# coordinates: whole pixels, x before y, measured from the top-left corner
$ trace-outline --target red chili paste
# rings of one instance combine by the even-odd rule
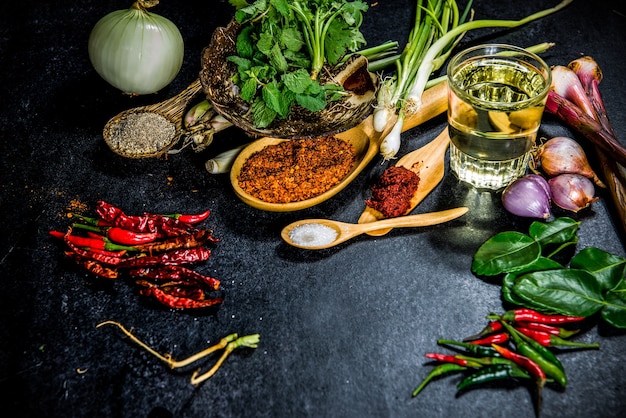
[[[419,181],[419,176],[414,172],[402,166],[392,166],[385,170],[378,182],[372,188],[372,195],[370,199],[366,200],[366,205],[380,212],[387,218],[398,217],[406,214],[410,207],[410,202],[418,187]]]

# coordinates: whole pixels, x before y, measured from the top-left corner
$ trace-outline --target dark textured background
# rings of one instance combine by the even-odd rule
[[[162,160],[130,161],[111,153],[102,140],[102,128],[108,119],[124,109],[174,96],[198,76],[200,54],[215,27],[226,23],[233,11],[226,1],[203,0],[162,1],[155,11],[178,24],[186,44],[184,67],[172,84],[155,95],[128,99],[99,78],[87,58],[87,39],[94,24],[108,12],[129,6],[129,2],[109,0],[36,2],[27,0],[0,4],[0,159],[2,163],[0,207],[3,216],[0,238],[0,405],[14,416],[121,417],[349,417],[452,417],[456,416],[533,417],[533,399],[528,388],[514,383],[456,394],[454,376],[433,383],[416,399],[409,394],[428,372],[423,354],[437,350],[436,338],[460,339],[481,329],[489,311],[503,312],[499,283],[481,280],[470,273],[471,257],[480,244],[495,233],[504,230],[526,231],[530,222],[505,213],[497,195],[473,193],[447,173],[442,183],[415,212],[423,212],[463,205],[471,206],[470,214],[449,224],[416,230],[396,230],[382,238],[360,237],[326,252],[306,252],[288,246],[280,240],[280,229],[294,220],[316,216],[356,222],[371,184],[385,167],[377,158],[349,187],[323,205],[295,213],[266,213],[247,206],[234,196],[226,175],[206,175],[202,165],[207,158],[247,138],[235,130],[222,133],[210,149],[199,156],[190,151]],[[90,214],[97,199],[104,199],[132,213],[213,210],[207,224],[221,240],[210,260],[196,268],[222,280],[226,300],[217,310],[204,314],[173,312],[140,299],[125,281],[102,285],[63,258],[62,248],[46,231],[66,228],[65,210],[74,198],[88,205]],[[624,2],[578,0],[563,12],[514,31],[486,29],[468,34],[459,48],[482,42],[503,42],[526,46],[550,40],[557,45],[543,56],[549,64],[565,64],[583,54],[593,55],[604,70],[602,93],[619,138],[626,138],[626,114],[623,109],[626,23]],[[612,417],[626,411],[626,334],[592,323],[579,340],[601,342],[601,350],[560,354],[571,381],[566,390],[545,389],[543,417]],[[94,328],[103,320],[118,320],[160,352],[170,352],[179,359],[201,350],[231,332],[262,334],[259,348],[234,353],[214,378],[195,388],[188,383],[192,368],[174,372],[133,344],[114,328]],[[380,0],[366,15],[363,29],[370,44],[406,39],[412,20],[413,0]],[[578,249],[594,246],[624,256],[624,242],[615,229],[607,199],[603,199],[575,217],[582,221]],[[558,1],[528,1],[475,1],[476,17],[519,18]],[[446,125],[443,116],[406,133],[400,155],[425,144]],[[548,116],[540,132],[545,137],[572,133]]]

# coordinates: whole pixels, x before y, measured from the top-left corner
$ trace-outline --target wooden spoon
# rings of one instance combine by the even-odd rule
[[[396,166],[401,166],[413,171],[419,175],[419,181],[418,188],[411,201],[410,207],[406,212],[409,213],[439,184],[443,177],[444,173],[444,158],[450,142],[447,126],[436,138],[424,146],[405,155],[397,161]],[[384,218],[380,212],[367,206],[357,222],[363,224],[377,221]],[[381,236],[386,234],[393,228],[388,228],[377,230],[371,230],[367,232],[370,236]]]
[[[468,207],[460,207],[452,209],[436,212],[393,218],[362,224],[355,224],[347,223],[325,219],[310,219],[297,221],[283,228],[281,235],[284,241],[293,246],[300,248],[313,250],[329,248],[361,234],[384,228],[413,227],[417,227],[434,225],[442,223],[458,218],[468,211]],[[310,245],[306,242],[309,237],[309,233],[304,234],[303,242],[296,242],[292,237],[292,233],[295,229],[304,225],[314,225],[332,228],[336,234],[334,238],[327,242],[321,242],[317,244]],[[310,236],[312,242],[318,237]]]
[[[272,203],[266,202],[249,194],[239,186],[238,178],[242,167],[251,155],[268,146],[277,144],[287,140],[268,137],[257,140],[242,150],[234,162],[230,174],[230,179],[236,195],[243,201],[249,205],[262,210],[278,212],[288,212],[308,208],[323,202],[335,195],[346,187],[368,164],[379,152],[380,140],[385,137],[373,129],[373,117],[371,115],[358,125],[334,136],[351,144],[355,150],[356,161],[349,173],[336,185],[327,191],[313,198],[289,203]],[[447,107],[447,83],[443,82],[425,91],[422,97],[422,104],[418,112],[406,115],[403,127],[403,131],[410,129],[446,111]],[[388,124],[388,130],[392,129],[392,124]]]
[[[182,134],[182,121],[186,108],[190,101],[202,92],[202,87],[199,77],[183,90],[174,96],[161,102],[149,105],[129,109],[119,113],[108,121],[103,130],[103,136],[107,144],[112,151],[129,158],[137,158],[158,157],[168,152],[178,141]],[[172,135],[166,143],[142,148],[139,143],[136,148],[127,146],[129,144],[121,144],[114,134],[118,124],[124,121],[130,114],[139,114],[141,113],[154,113],[164,117],[174,126],[174,131]]]

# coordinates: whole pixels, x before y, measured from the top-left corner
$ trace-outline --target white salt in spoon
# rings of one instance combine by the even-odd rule
[[[281,233],[283,240],[292,246],[305,249],[314,250],[329,248],[361,234],[384,228],[415,227],[435,225],[458,218],[468,211],[468,207],[461,207],[442,211],[392,218],[373,222],[358,224],[347,223],[325,219],[309,219],[297,221],[286,226]]]

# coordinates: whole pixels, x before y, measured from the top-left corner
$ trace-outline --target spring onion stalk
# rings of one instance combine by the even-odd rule
[[[374,129],[380,133],[384,132],[393,124],[389,133],[385,135],[381,143],[381,153],[386,160],[394,157],[400,146],[400,138],[401,128],[407,112],[414,112],[413,108],[405,108],[407,93],[414,82],[417,71],[431,45],[450,30],[466,19],[471,7],[471,0],[461,17],[455,0],[418,0],[415,15],[415,24],[409,35],[407,43],[402,53],[396,62],[396,72],[394,76],[383,80],[377,99],[377,104],[374,114]],[[454,46],[461,38],[462,34],[447,42],[447,46],[439,50],[438,56],[443,57],[433,66],[441,66]]]
[[[235,160],[243,148],[249,144],[245,144],[226,151],[225,151],[206,161],[205,166],[206,170],[211,174],[221,174],[229,172]]]
[[[418,1],[418,11],[416,15],[416,24],[409,38],[405,52],[398,62],[398,71],[397,80],[392,79],[391,82],[397,82],[395,93],[388,104],[379,100],[376,111],[389,113],[389,109],[394,109],[396,114],[400,115],[404,112],[416,113],[421,106],[421,98],[433,72],[441,67],[453,49],[467,31],[490,27],[498,27],[513,28],[518,27],[556,12],[570,4],[574,0],[564,0],[555,7],[538,12],[519,20],[473,20],[467,16],[471,6],[471,1],[461,17],[454,0],[445,0],[444,4],[430,0],[426,0],[428,5],[422,6],[422,1]],[[379,123],[374,126],[377,132],[383,132],[385,128],[380,117]],[[400,145],[386,146],[385,149],[397,149]],[[382,154],[385,159],[392,158],[396,155]],[[381,142],[381,147],[388,140],[386,135]],[[388,139],[397,142],[398,138],[393,137]],[[426,42],[424,37],[431,40]],[[422,20],[422,9],[424,13]]]
[[[418,108],[421,101],[421,97],[429,77],[436,68],[437,60],[443,50],[458,36],[470,30],[492,27],[498,27],[513,28],[521,26],[559,11],[570,4],[574,0],[564,0],[553,8],[546,9],[528,16],[520,20],[491,20],[493,19],[469,21],[461,24],[455,27],[446,33],[430,46],[417,72],[415,81],[408,95],[407,100],[414,101]]]

